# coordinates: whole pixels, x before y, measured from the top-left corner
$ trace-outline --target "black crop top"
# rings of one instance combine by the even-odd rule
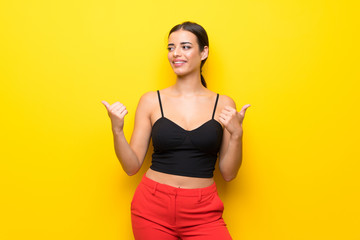
[[[192,130],[186,130],[174,122],[164,116],[159,92],[157,90],[162,117],[157,120],[152,127],[152,131],[151,133],[154,150],[152,157],[152,164],[150,168],[156,171],[170,174],[193,177],[205,178],[209,178],[213,177],[213,172],[222,140],[223,130],[221,124],[214,119],[215,112],[219,96],[219,93],[217,96],[213,112],[212,118],[197,128]]]

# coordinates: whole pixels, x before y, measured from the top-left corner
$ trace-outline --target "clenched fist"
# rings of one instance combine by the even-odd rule
[[[107,102],[106,101],[102,101],[108,112],[108,114],[111,120],[112,125],[112,129],[116,131],[121,131],[123,130],[124,122],[124,118],[125,116],[128,112],[123,104],[119,102],[116,102],[111,105]]]

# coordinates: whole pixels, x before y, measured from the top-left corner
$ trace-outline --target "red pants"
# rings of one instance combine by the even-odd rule
[[[228,240],[232,239],[226,227],[226,225],[222,217],[224,207],[222,202],[218,195],[215,183],[208,187],[193,189],[182,189],[159,183],[150,179],[144,175],[134,194],[131,204],[131,217],[134,236],[136,240],[175,240],[179,239],[186,240]]]

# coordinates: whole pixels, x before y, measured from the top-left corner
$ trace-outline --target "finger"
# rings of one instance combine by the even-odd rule
[[[219,118],[222,122],[223,123],[227,123],[229,118],[227,115],[221,113],[219,116]]]
[[[123,118],[125,117],[125,114],[126,116],[128,112],[125,108],[125,110],[121,112],[120,117]]]
[[[231,113],[236,112],[236,110],[227,106],[226,106],[221,110],[224,112]]]
[[[220,116],[221,114],[223,118],[230,117],[231,115],[231,113],[224,111],[223,111],[218,115]]]
[[[112,112],[121,112],[125,109],[127,108],[123,105],[117,105],[113,107]]]
[[[229,111],[236,111],[236,109],[230,106],[226,106],[223,108]]]
[[[223,113],[225,115],[231,116],[230,115],[233,113],[231,111],[224,109],[220,112]]]
[[[117,109],[122,106],[123,106],[123,104],[119,102],[116,102],[112,104],[109,109],[112,111],[113,110]]]
[[[234,111],[230,110],[231,111],[223,109],[221,113],[222,113],[229,118],[234,117],[232,116],[236,116],[237,112],[235,109]]]
[[[123,106],[120,107],[111,111],[111,114],[118,117],[119,118],[123,118],[123,116],[125,116],[127,112],[126,108]],[[124,115],[124,111],[126,111],[125,113]]]
[[[225,127],[225,119],[219,116],[219,119],[220,123],[224,125]]]
[[[108,110],[109,110],[110,104],[107,102],[103,100],[104,101],[101,101],[106,108]]]
[[[123,118],[128,112],[125,106],[122,106],[120,110],[120,117]]]
[[[225,106],[222,110],[230,115],[233,115],[237,113],[236,109],[233,108],[229,106]]]

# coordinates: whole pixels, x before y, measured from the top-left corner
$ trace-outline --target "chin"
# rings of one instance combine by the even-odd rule
[[[190,69],[178,68],[173,68],[174,73],[179,76],[184,76],[192,73],[194,70]]]
[[[187,72],[183,71],[179,71],[179,69],[173,69],[174,73],[178,76],[183,76],[187,74]]]

